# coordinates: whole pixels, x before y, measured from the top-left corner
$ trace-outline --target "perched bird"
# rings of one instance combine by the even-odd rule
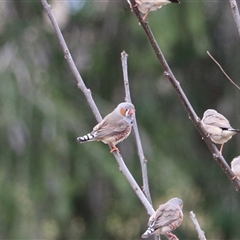
[[[94,127],[92,132],[85,135],[77,138],[78,143],[82,143],[92,141],[101,141],[106,144],[110,144],[111,148],[112,148],[111,152],[115,152],[113,151],[119,152],[118,148],[115,145],[122,141],[129,136],[132,126],[135,114],[135,109],[133,104],[128,102],[122,102],[110,113],[99,123]]]
[[[138,8],[141,13],[146,14],[143,16],[143,20],[145,20],[150,11],[154,11],[169,3],[181,3],[177,0],[135,0],[136,4]],[[131,9],[132,7],[130,0],[128,0],[128,4],[129,2]]]
[[[183,214],[182,212],[183,202],[181,199],[177,198],[173,198],[164,204],[159,205],[158,209],[156,211],[149,219],[148,226],[149,226],[145,233],[140,237],[145,238],[147,238],[153,234],[158,235],[158,237],[161,233],[162,235],[166,235],[171,239],[178,239],[171,231],[175,230],[178,226],[179,227],[183,220]]]
[[[232,136],[236,134],[236,133],[240,133],[240,130],[232,128],[229,122],[223,115],[212,109],[207,109],[204,113],[203,117],[201,121],[204,128],[213,142],[217,144],[221,144],[220,153],[222,153],[223,146],[226,142],[232,138]]]
[[[239,156],[235,158],[234,158],[231,163],[231,168],[233,172],[235,175],[235,177],[233,179],[237,177],[240,181],[240,156]]]

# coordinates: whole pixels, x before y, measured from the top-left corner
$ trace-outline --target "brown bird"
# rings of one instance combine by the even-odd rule
[[[143,18],[143,22],[147,17],[147,15],[148,15],[150,11],[154,11],[161,8],[164,5],[171,3],[181,3],[177,0],[135,0],[137,6],[140,12],[144,14]],[[130,0],[128,0],[128,4],[129,2],[131,9],[132,7]]]
[[[115,152],[113,151],[119,152],[118,148],[115,145],[122,141],[129,136],[129,135],[131,131],[134,118],[135,114],[135,109],[133,104],[128,102],[122,102],[110,113],[99,123],[94,127],[92,132],[85,135],[77,138],[78,143],[82,143],[92,141],[101,141],[106,144],[110,144],[111,148],[112,148],[111,152]]]
[[[149,219],[148,225],[149,227],[141,237],[143,238],[147,238],[152,235],[154,234],[159,236],[160,234],[165,235],[166,235],[171,239],[178,239],[171,231],[175,230],[178,226],[179,227],[183,220],[183,214],[182,212],[183,202],[181,199],[177,198],[173,198],[164,204],[159,205],[158,209],[156,211]]]
[[[221,144],[220,151],[221,154],[222,152],[224,143],[225,143],[231,139],[234,134],[240,133],[240,130],[232,128],[229,122],[223,115],[212,109],[207,109],[204,113],[203,117],[201,121],[204,128],[213,142],[217,144]]]
[[[235,175],[235,177],[233,179],[237,177],[240,181],[240,156],[239,156],[235,158],[234,158],[231,163],[231,168],[233,172]]]

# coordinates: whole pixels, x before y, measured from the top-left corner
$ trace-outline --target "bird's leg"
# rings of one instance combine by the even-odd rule
[[[119,153],[120,151],[119,150],[114,144],[110,143],[111,148],[112,148],[110,152],[111,153],[115,152]]]
[[[177,236],[170,232],[167,232],[166,235],[170,237],[169,240],[179,240],[177,237]]]
[[[144,16],[143,17],[142,19],[144,22],[147,17],[150,11],[150,10],[149,8]]]
[[[225,144],[222,144],[219,151],[222,156],[223,145]]]

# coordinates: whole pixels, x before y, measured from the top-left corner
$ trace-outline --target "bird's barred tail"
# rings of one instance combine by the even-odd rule
[[[94,135],[90,133],[87,134],[81,137],[78,137],[77,140],[79,143],[84,143],[85,142],[92,141],[94,139]]]
[[[143,238],[147,238],[151,235],[153,234],[154,230],[154,228],[150,227],[144,232],[146,233],[142,233],[144,234],[140,237]]]

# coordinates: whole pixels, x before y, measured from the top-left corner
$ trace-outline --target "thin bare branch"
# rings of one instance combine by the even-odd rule
[[[234,17],[234,21],[235,20],[239,35],[240,37],[240,17],[238,7],[236,0],[229,0],[229,1],[232,11]]]
[[[87,89],[86,85],[85,85],[83,80],[77,69],[75,64],[72,58],[69,50],[61,32],[54,15],[52,11],[52,7],[44,0],[40,0],[53,26],[60,44],[63,50],[64,54],[64,56],[69,64],[71,70],[77,81],[78,88],[80,88],[83,93],[84,94],[93,113],[98,122],[102,121],[101,120],[101,117],[96,105],[92,97],[92,95],[90,89]]]
[[[61,32],[55,18],[51,7],[47,2],[46,0],[40,0],[54,28],[59,41],[63,51],[65,57],[68,63],[71,70],[77,81],[77,84],[80,89],[84,94],[86,99],[89,104],[94,115],[98,122],[99,122],[103,119],[102,118],[96,105],[92,97],[91,92],[86,86],[83,81],[83,80],[80,75],[72,58],[69,50]],[[124,175],[140,200],[146,209],[149,215],[151,215],[155,212],[152,206],[147,199],[141,189],[138,185],[126,166],[120,154],[119,153],[115,153],[113,154],[119,166],[120,170]]]
[[[199,240],[207,240],[205,236],[204,230],[203,232],[198,221],[196,217],[196,216],[192,210],[189,215],[195,227],[198,234],[198,236]]]
[[[213,157],[217,162],[228,177],[234,184],[237,191],[240,192],[240,182],[237,178],[233,179],[234,178],[234,174],[222,155],[220,153],[217,148],[213,143],[208,136],[201,123],[200,119],[195,112],[179,83],[172,72],[160,48],[155,39],[147,22],[144,22],[138,9],[135,0],[130,0],[132,7],[133,11],[137,17],[149,40],[154,51],[157,56],[158,60],[164,71],[164,74],[168,79],[172,85],[176,92],[182,104],[187,112],[189,117],[193,122],[195,126],[198,130],[210,151],[211,151]]]
[[[149,187],[148,179],[147,162],[146,158],[145,158],[142,145],[139,132],[136,118],[135,117],[133,127],[135,135],[136,142],[138,151],[138,155],[140,160],[141,166],[142,175],[143,183],[143,191],[145,194],[149,202],[152,204],[152,202]],[[127,64],[127,60],[128,56],[126,52],[124,50],[121,54],[122,68],[123,72],[123,76],[125,91],[125,96],[126,94],[125,100],[129,102],[131,102],[131,96],[130,92],[128,75]]]
[[[208,50],[207,53],[210,57],[217,65],[223,73],[227,78],[234,86],[240,90],[240,88],[227,74],[223,69],[219,63],[217,61],[209,52]]]
[[[127,62],[128,58],[128,54],[124,51],[122,51],[121,55],[121,59],[123,74],[124,85],[125,91],[125,101],[129,102],[133,102],[131,100],[131,96],[130,92],[128,76],[128,66]]]

